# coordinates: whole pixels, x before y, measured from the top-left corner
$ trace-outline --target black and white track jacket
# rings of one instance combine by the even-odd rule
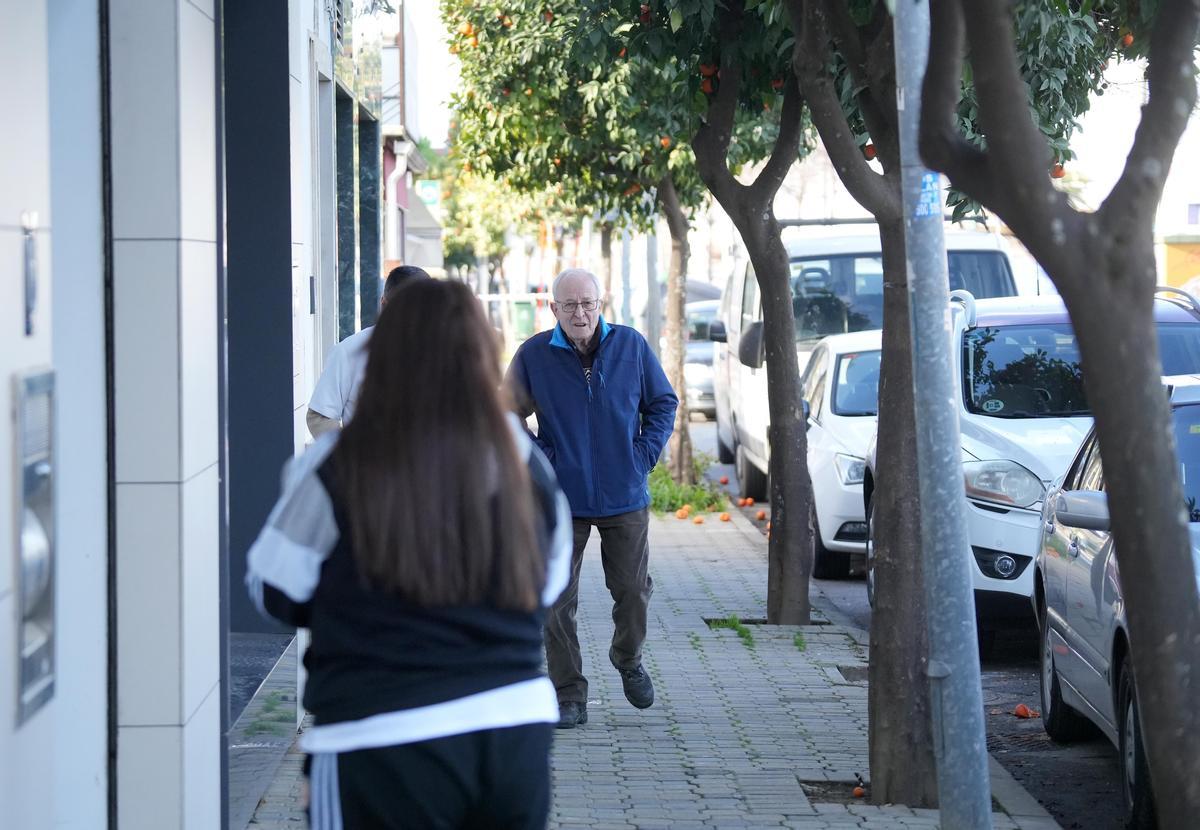
[[[422,608],[366,586],[360,577],[349,541],[348,525],[328,460],[339,432],[325,434],[285,467],[283,492],[248,555],[247,587],[261,610],[289,624],[311,628],[312,642],[304,661],[309,672],[303,701],[316,723],[302,737],[301,748],[309,752],[341,752],[420,741],[481,730],[558,720],[556,692],[542,670],[544,610],[531,613],[506,611],[483,605],[447,608]],[[546,549],[547,577],[542,596],[543,609],[553,603],[568,582],[573,534],[568,503],[558,486],[551,467],[514,417],[510,420],[520,456],[526,459],[537,498]]]

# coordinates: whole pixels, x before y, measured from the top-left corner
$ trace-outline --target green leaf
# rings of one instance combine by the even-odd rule
[[[682,11],[678,8],[673,8],[670,13],[670,25],[672,33],[678,32],[678,30],[683,26],[683,16]]]

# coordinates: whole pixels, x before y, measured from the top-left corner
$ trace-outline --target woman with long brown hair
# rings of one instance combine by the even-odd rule
[[[315,719],[300,741],[312,758],[311,813],[313,828],[485,827],[544,828],[549,808],[549,746],[558,713],[554,689],[541,669],[543,613],[566,585],[571,533],[570,514],[549,465],[508,411],[502,398],[496,341],[478,301],[463,284],[429,280],[406,286],[383,311],[375,329],[355,415],[341,432],[325,434],[287,469],[283,494],[249,553],[248,587],[265,612],[312,632],[304,703]]]

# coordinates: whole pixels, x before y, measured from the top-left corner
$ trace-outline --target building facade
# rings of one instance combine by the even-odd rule
[[[347,46],[353,21],[348,2],[317,0],[232,3],[211,0],[34,0],[11,5],[0,33],[0,66],[15,83],[3,95],[12,124],[0,140],[0,509],[0,791],[5,825],[24,829],[226,827],[231,632],[262,630],[241,589],[245,551],[277,494],[279,466],[305,443],[304,411],[327,350],[371,319],[378,304],[382,250],[380,101],[369,96],[369,70]]]

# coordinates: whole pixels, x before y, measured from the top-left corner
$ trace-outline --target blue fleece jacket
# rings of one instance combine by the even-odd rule
[[[643,335],[626,326],[610,325],[600,318],[600,342],[594,353],[590,384],[586,379],[580,358],[559,326],[526,339],[511,362],[507,379],[522,415],[536,414],[538,426],[536,442],[550,460],[575,516],[592,518],[616,515],[648,507],[650,500],[646,479],[671,433],[678,399]]]

